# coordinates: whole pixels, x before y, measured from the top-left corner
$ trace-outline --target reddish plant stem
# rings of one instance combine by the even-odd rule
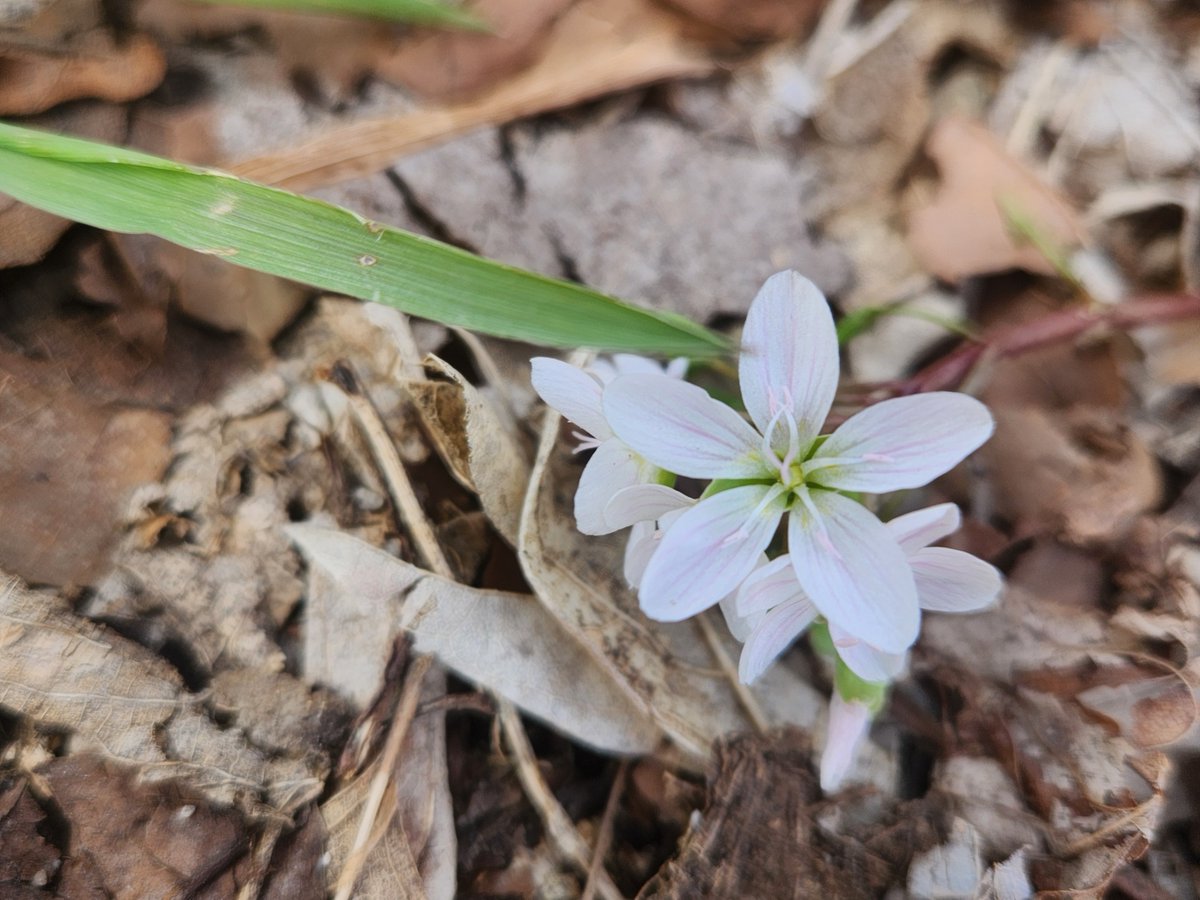
[[[983,359],[1010,358],[1046,346],[1078,337],[1094,329],[1104,327],[1124,330],[1150,325],[1200,318],[1200,295],[1172,294],[1131,299],[1118,306],[1098,311],[1091,311],[1074,308],[1051,313],[1036,320],[1018,325],[997,328],[978,339],[966,342],[907,379],[860,386],[854,393],[868,404],[887,398],[958,387]]]

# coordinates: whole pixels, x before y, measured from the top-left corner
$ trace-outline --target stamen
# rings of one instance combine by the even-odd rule
[[[757,518],[770,504],[787,491],[786,486],[779,484],[775,484],[770,487],[762,499],[749,514],[746,518],[747,522]],[[743,525],[722,540],[719,546],[726,546],[730,544],[748,539],[750,535],[747,526]]]
[[[775,429],[781,417],[787,411],[782,406],[774,411],[766,429],[760,446],[764,460],[774,460],[782,477],[786,481],[785,471],[781,464],[781,460],[774,450],[772,440]]]
[[[849,648],[857,645],[861,642],[857,638],[850,636],[846,636],[834,641],[835,646],[842,648]]]
[[[844,563],[844,559],[833,544],[820,514],[817,510],[807,489],[802,489],[796,492],[801,502],[811,517],[816,528],[816,539],[819,545],[838,561]]]

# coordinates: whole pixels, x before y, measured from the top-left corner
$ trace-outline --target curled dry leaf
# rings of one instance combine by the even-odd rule
[[[1039,249],[1014,237],[1004,210],[1018,214],[1059,247],[1076,248],[1085,240],[1082,225],[1067,200],[1006,151],[1002,141],[981,124],[950,116],[934,126],[925,148],[937,165],[942,176],[938,194],[931,203],[910,216],[908,238],[913,251],[924,270],[945,281],[956,282],[968,276],[1016,268],[1051,275],[1056,270]]]
[[[638,609],[636,599],[623,580],[621,541],[581,535],[575,527],[572,499],[580,468],[559,436],[560,416],[547,414],[522,516],[518,551],[524,573],[544,608],[654,720],[693,762],[707,759],[714,738],[727,732],[746,730],[751,725],[695,623],[662,624],[649,621]],[[813,687],[784,666],[775,666],[761,680],[759,697],[772,724],[794,724],[810,728],[818,719],[824,703]]]
[[[497,591],[474,589],[431,574],[344,533],[309,525],[292,525],[286,530],[310,562],[309,614],[305,655],[309,678],[335,686],[377,684],[390,649],[392,633],[404,627],[412,634],[417,652],[431,654],[464,677],[503,696],[528,713],[585,744],[616,753],[648,753],[658,742],[658,730],[634,700],[575,643],[533,597]]]
[[[489,401],[455,369],[435,356],[426,359],[426,371],[449,380],[410,382],[405,386],[413,396],[430,435],[444,462],[460,482],[478,494],[485,513],[500,534],[512,545],[516,545],[521,509],[529,477],[529,464],[522,448]]]
[[[0,81],[0,115],[29,115],[42,112],[67,101],[95,98],[115,102],[125,102],[144,96],[159,84],[166,70],[166,61],[156,42],[144,35],[136,34],[119,41],[106,31],[98,29],[73,38],[44,45],[33,41],[14,41],[0,36],[0,71],[4,76]]]
[[[0,594],[0,708],[36,721],[41,726],[69,731],[75,749],[91,748],[110,760],[137,766],[140,779],[151,781],[180,777],[215,803],[237,803],[253,813],[291,812],[321,793],[323,773],[289,759],[273,759],[250,745],[238,729],[220,727],[203,712],[198,699],[187,692],[178,673],[151,652],[69,612],[65,603],[52,596],[32,594],[10,583]]]

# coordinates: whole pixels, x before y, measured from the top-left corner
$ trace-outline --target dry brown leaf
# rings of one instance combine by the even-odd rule
[[[156,42],[143,34],[130,35],[119,41],[106,31],[97,29],[67,40],[44,44],[33,40],[15,40],[0,36],[0,115],[29,115],[42,112],[63,102],[88,98],[125,102],[144,96],[159,84],[166,70],[166,61]]]
[[[1137,516],[1158,506],[1163,481],[1158,462],[1137,433],[1128,427],[1120,414],[1103,408],[1081,406],[1070,410],[1055,411],[1031,407],[995,407],[996,433],[980,452],[980,458],[989,471],[997,512],[1014,523],[1017,534],[1062,533],[1077,541],[1088,542],[1119,539],[1132,526]]]
[[[542,604],[617,684],[640,704],[693,762],[707,759],[713,739],[728,732],[745,731],[751,724],[694,622],[667,624],[651,622],[638,610],[636,599],[623,580],[622,551],[617,540],[581,535],[575,528],[572,499],[579,472],[578,461],[559,438],[560,417],[547,414],[522,516],[519,547],[522,569]],[[775,666],[759,680],[757,695],[772,723],[813,727],[824,704],[813,687],[784,666]],[[727,635],[727,653],[736,658],[736,643]]]
[[[561,17],[548,40],[546,52],[536,64],[471,102],[419,111],[403,116],[359,122],[335,129],[289,149],[236,162],[230,167],[235,173],[260,182],[302,190],[380,171],[404,154],[477,128],[575,105],[598,96],[669,78],[702,75],[712,70],[713,63],[683,40],[680,18],[638,0],[582,0]]]
[[[824,0],[667,0],[670,4],[686,12],[697,19],[741,39],[760,40],[803,36],[817,17],[825,4]]]
[[[383,78],[403,85],[428,98],[443,100],[462,98],[492,87],[531,63],[536,59],[553,24],[571,4],[573,0],[476,0],[470,7],[471,13],[489,24],[493,32],[485,34],[439,29],[424,30],[413,38],[400,42],[392,53],[376,61],[373,68]]]
[[[0,352],[0,484],[0,566],[30,581],[53,584],[87,584],[104,572],[119,535],[115,528],[135,487],[160,478],[169,460],[170,418],[161,412],[102,405],[74,390],[55,373],[17,353]]]
[[[85,878],[115,900],[135,900],[149,896],[186,896],[202,885],[213,896],[233,896],[239,880],[234,871],[246,850],[248,835],[245,821],[236,810],[215,805],[184,782],[144,783],[137,768],[117,765],[91,753],[53,760],[39,768],[37,773],[67,825],[65,852],[75,865],[90,871],[70,873],[67,890],[59,896],[95,897],[91,892],[76,891]]]
[[[1053,274],[1055,269],[1039,249],[1014,237],[1003,212],[1006,206],[1037,227],[1042,234],[1063,248],[1077,247],[1085,240],[1082,225],[1068,201],[1007,152],[1001,140],[980,124],[957,117],[947,117],[934,126],[925,148],[937,164],[942,178],[939,193],[931,203],[910,216],[908,238],[914,253],[926,271],[945,281],[956,282],[968,276],[1019,268],[1042,274]]]
[[[649,753],[660,739],[657,730],[631,696],[624,691],[571,640],[533,597],[497,591],[475,589],[440,578],[341,532],[309,525],[291,525],[287,531],[311,563],[305,661],[307,678],[362,695],[364,685],[377,685],[391,649],[391,636],[403,627],[412,632],[417,652],[433,654],[449,668],[508,699],[528,713],[586,744],[618,753]]]
[[[39,829],[44,829],[47,816],[31,793],[27,779],[7,776],[0,784],[0,893],[22,896],[19,892],[25,889],[33,890],[37,883],[46,884],[61,866],[61,855],[58,849],[46,841]]]
[[[930,616],[925,623],[919,659],[939,661],[934,675],[961,693],[962,704],[948,728],[969,747],[983,745],[1015,778],[1020,789],[1012,793],[989,786],[990,777],[966,777],[953,766],[943,766],[935,777],[935,786],[953,796],[964,794],[966,812],[996,854],[1011,853],[1014,844],[1031,840],[1028,831],[986,828],[989,819],[972,799],[998,797],[1001,807],[995,811],[1016,825],[1026,821],[1049,845],[1050,855],[1035,858],[1030,877],[1037,890],[1085,891],[1101,889],[1117,866],[1136,857],[1155,832],[1168,767],[1164,754],[1138,746],[1139,731],[1114,733],[1115,718],[1099,723],[1075,698],[1092,673],[1128,667],[1128,656],[1095,597],[1063,598],[1063,593],[1074,589],[1071,572],[1045,565],[1017,566],[999,608],[968,617]]]
[[[51,595],[36,595],[11,584],[0,593],[0,705],[10,713],[28,717],[42,727],[70,732],[74,749],[92,749],[117,762],[140,765],[139,777],[149,781],[180,777],[215,802],[238,803],[252,812],[293,811],[322,791],[321,774],[298,762],[271,758],[250,745],[239,730],[221,728],[204,714],[197,698],[187,693],[177,672],[152,653],[70,612],[64,603]]]

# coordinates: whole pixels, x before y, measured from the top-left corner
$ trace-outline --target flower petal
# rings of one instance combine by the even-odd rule
[[[994,427],[992,416],[982,403],[964,394],[947,392],[938,392],[883,401],[856,414],[837,429],[824,443],[805,467],[805,473],[814,482],[835,489],[876,493],[920,487],[949,470],[988,439]]]
[[[686,511],[669,527],[643,576],[639,594],[641,608],[648,617],[661,621],[679,621],[707,609],[735,588],[753,570],[776,530],[783,511],[782,497],[772,497],[772,487],[765,485],[747,485],[724,491],[702,500]]]
[[[886,527],[905,552],[911,554],[957,531],[961,523],[961,513],[954,503],[944,503],[905,514],[888,521]]]
[[[763,476],[765,472],[760,449],[761,440],[752,427],[731,408],[709,396],[702,388],[662,375],[630,375],[618,377],[604,389],[603,404],[608,422],[616,434],[643,457],[669,472],[699,478],[750,478]]]
[[[995,567],[968,553],[948,548],[932,547],[923,549],[912,555],[909,560],[915,578],[920,606],[924,609],[941,612],[969,612],[991,605],[997,598],[1003,586],[1003,578]]]
[[[854,674],[866,681],[879,683],[891,681],[904,670],[907,654],[897,654],[885,653],[876,649],[865,642],[855,638],[837,626],[830,624],[830,635],[838,655]]]
[[[746,616],[763,612],[790,600],[804,599],[804,594],[794,573],[789,555],[784,554],[757,569],[746,579],[738,590],[736,598],[736,608],[739,615]]]
[[[611,495],[604,509],[604,514],[608,527],[612,530],[623,528],[639,522],[657,520],[669,512],[691,506],[695,501],[678,491],[660,484],[639,484],[619,490]]]
[[[746,640],[739,661],[739,680],[746,685],[754,682],[771,664],[815,619],[818,611],[806,600],[793,600],[776,607],[766,614]]]
[[[816,490],[803,494],[791,510],[789,526],[789,553],[798,581],[819,611],[831,622],[852,635],[886,652],[900,653],[913,643],[918,633],[920,616],[915,584],[906,556],[881,522],[861,505],[832,491]]]
[[[605,514],[606,508],[615,494],[642,481],[644,464],[631,449],[616,438],[610,438],[602,443],[595,451],[581,474],[575,497],[574,509],[578,530],[585,534],[597,535],[610,533],[625,525],[610,525]]]
[[[812,282],[791,270],[772,275],[760,290],[749,310],[743,332],[739,371],[741,390],[746,409],[759,429],[765,433],[780,404],[788,405],[797,423],[801,446],[806,448],[819,433],[833,401],[839,375],[838,347],[834,322],[826,299]]]
[[[531,360],[531,378],[534,389],[547,404],[569,420],[600,440],[605,440],[613,435],[602,410],[602,387],[597,379],[583,370],[556,359],[537,356]]]
[[[624,575],[628,585],[635,589],[639,586],[645,570],[659,543],[654,522],[637,522],[631,528],[624,556]]]
[[[757,613],[747,616],[743,616],[738,613],[736,607],[737,591],[729,593],[719,601],[719,606],[731,635],[739,642],[745,642],[764,617],[766,613]],[[760,559],[760,565],[765,565],[767,560],[764,554]]]
[[[835,691],[831,700],[825,745],[819,765],[821,789],[828,794],[837,789],[845,778],[857,754],[857,748],[868,731],[871,720],[871,713],[865,704],[845,700]]]

